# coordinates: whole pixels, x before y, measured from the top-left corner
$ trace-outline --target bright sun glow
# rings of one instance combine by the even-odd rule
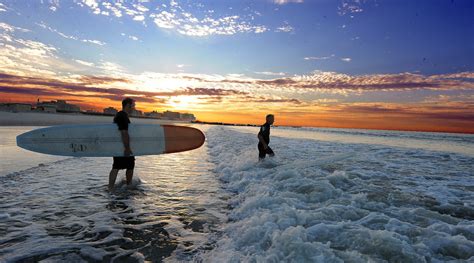
[[[197,101],[197,100],[195,97],[191,96],[179,96],[174,98],[169,101],[169,105],[175,109],[183,110],[183,109],[187,110],[194,107],[196,105]]]

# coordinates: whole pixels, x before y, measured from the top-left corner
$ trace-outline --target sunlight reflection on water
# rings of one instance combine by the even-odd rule
[[[226,207],[225,194],[220,190],[219,183],[212,172],[213,164],[208,161],[206,145],[198,149],[187,152],[163,155],[137,157],[134,183],[132,187],[127,187],[124,183],[124,171],[119,172],[116,185],[116,191],[111,195],[106,192],[108,176],[112,163],[112,158],[76,158],[60,157],[38,154],[26,151],[17,147],[14,138],[19,134],[36,127],[1,127],[2,141],[0,186],[0,257],[9,260],[27,260],[36,261],[46,259],[57,261],[68,261],[80,259],[95,260],[147,259],[161,259],[172,256],[178,260],[188,260],[197,250],[210,246],[208,234],[216,232],[215,228],[225,217],[223,211]]]

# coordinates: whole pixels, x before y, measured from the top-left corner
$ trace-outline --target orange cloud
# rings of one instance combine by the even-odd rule
[[[269,113],[275,113],[278,125],[355,128],[437,131],[474,133],[474,105],[471,80],[474,74],[466,73],[425,77],[420,75],[406,74],[363,76],[356,77],[333,73],[323,74],[318,73],[312,76],[263,80],[219,78],[208,78],[202,75],[179,75],[178,78],[192,80],[189,86],[171,90],[144,91],[134,87],[136,80],[128,78],[100,76],[80,76],[74,79],[60,79],[18,76],[11,74],[0,74],[0,90],[1,100],[34,103],[39,96],[43,100],[65,99],[71,101],[85,109],[101,110],[109,106],[120,107],[120,101],[127,95],[137,100],[138,108],[145,111],[158,110],[176,110],[192,112],[201,121],[261,124],[263,117]],[[395,90],[409,92],[414,89],[463,90],[466,95],[442,95],[431,97],[417,103],[396,103],[378,102],[364,103],[322,98],[310,99],[300,95],[298,99],[290,97],[292,93],[276,95],[280,90],[308,88],[305,85],[312,85],[311,90],[333,85],[334,89],[351,92],[381,90]],[[129,88],[122,88],[121,84],[127,84]],[[259,88],[266,88],[265,92],[260,92]]]
[[[474,72],[463,72],[455,74],[444,74],[428,76],[417,74],[408,73],[392,74],[378,74],[354,76],[333,72],[326,72],[316,71],[311,74],[265,80],[261,79],[241,78],[236,78],[201,76],[188,75],[180,76],[180,78],[210,85],[218,85],[222,84],[235,85],[239,87],[246,87],[250,89],[289,91],[296,91],[305,92],[312,91],[335,92],[339,93],[356,92],[389,91],[430,90],[474,90]]]

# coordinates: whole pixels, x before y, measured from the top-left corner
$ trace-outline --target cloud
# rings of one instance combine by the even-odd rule
[[[184,12],[183,13],[162,11],[161,13],[149,15],[154,19],[154,23],[159,27],[165,29],[174,29],[179,33],[185,35],[199,37],[214,35],[233,35],[239,33],[262,33],[268,30],[265,26],[260,26],[252,25],[248,22],[244,21],[241,17],[236,15],[232,16],[227,16],[219,18],[214,18],[207,16],[203,19],[199,19],[193,16],[192,14]]]
[[[123,78],[118,78],[103,76],[79,76],[78,80],[83,84],[88,86],[92,85],[105,84],[109,84],[118,82],[125,83],[130,83],[130,80]]]
[[[0,30],[4,31],[5,32],[12,33],[16,31],[25,32],[31,32],[30,30],[19,27],[13,26],[6,23],[0,22]]]
[[[304,106],[299,111],[309,113],[315,110],[314,106],[294,98],[257,96],[245,92],[226,89],[204,88],[186,88],[174,91],[152,92],[147,92],[135,90],[112,88],[100,88],[85,86],[90,84],[105,83],[111,84],[128,80],[97,76],[82,76],[79,83],[71,83],[50,79],[25,77],[6,74],[0,74],[0,93],[21,94],[35,97],[66,98],[107,99],[119,102],[123,97],[128,96],[144,103],[162,104],[177,96],[198,96],[203,103],[218,105],[225,103],[240,103],[245,107],[255,107],[254,102],[270,108],[273,103],[281,107],[281,103],[297,107]],[[401,118],[407,118],[415,120],[444,120],[470,122],[474,122],[474,104],[467,101],[448,101],[442,104],[435,102],[411,104],[383,103],[339,103],[335,104],[338,100],[315,100],[318,105],[330,103],[332,105],[316,107],[319,112],[342,115],[349,113],[353,116],[369,116],[386,119]],[[294,111],[296,108],[289,108],[282,111],[289,112]]]
[[[120,9],[121,5],[122,6],[120,2],[116,2],[114,5],[110,3],[106,2],[102,2],[102,6],[107,9],[114,14],[114,16],[118,17],[122,17],[122,11]]]
[[[288,33],[289,32],[293,32],[294,30],[294,28],[288,24],[289,23],[285,21],[284,25],[281,26],[276,29],[275,32],[284,32]]]
[[[274,3],[278,5],[282,5],[290,3],[303,3],[303,0],[273,0],[273,4]]]
[[[154,14],[150,15],[154,20],[154,22],[158,27],[167,29],[171,29],[180,26],[180,22],[176,19],[175,14],[167,12],[168,11],[162,11],[162,12],[158,14]]]
[[[253,25],[251,15],[246,15],[245,18],[237,15],[230,15],[218,17],[212,12],[208,12],[200,17],[196,16],[183,8],[181,4],[172,0],[169,5],[163,4],[156,8],[151,9],[143,3],[126,2],[104,2],[100,3],[92,0],[83,0],[76,3],[80,6],[89,8],[94,14],[107,16],[112,15],[119,18],[127,15],[133,20],[145,23],[146,19],[151,19],[154,24],[158,27],[167,30],[171,30],[180,34],[189,36],[200,37],[215,35],[233,35],[239,33],[254,33],[256,34],[263,33],[269,30],[265,25]],[[293,29],[289,26],[279,28],[280,30],[287,31]],[[197,13],[194,7],[188,8]]]
[[[182,90],[179,90],[171,92],[165,92],[157,93],[156,97],[157,96],[179,96],[183,95],[192,96],[222,96],[241,95],[245,95],[249,93],[235,90],[226,89],[208,88],[191,88],[189,87]]]
[[[297,104],[301,104],[302,102],[300,100],[296,99],[286,99],[282,98],[278,99],[273,99],[269,98],[271,99],[265,99],[251,100],[249,101],[260,103],[286,103]]]
[[[109,99],[113,101],[121,101],[126,95],[130,97],[139,102],[154,103],[163,103],[167,100],[156,98],[151,98],[142,96],[138,96],[125,94],[112,94],[108,93],[100,94],[86,94],[69,91],[57,90],[42,89],[36,88],[14,87],[10,87],[0,84],[0,93],[9,93],[29,95],[33,97],[44,96],[42,97],[60,98],[69,97],[84,98],[93,99],[91,98]]]
[[[98,40],[91,40],[87,39],[83,39],[80,41],[87,43],[89,43],[98,45],[102,46],[107,44],[106,43]]]
[[[134,5],[133,5],[135,9],[139,11],[144,13],[145,12],[149,11],[149,9],[141,4],[136,4]],[[144,2],[146,1],[142,1],[142,3]]]
[[[463,93],[455,95],[451,95],[441,94],[438,95],[425,97],[422,102],[423,103],[427,103],[441,105],[448,105],[448,104],[461,102],[466,105],[470,105],[474,107],[474,93],[469,94],[463,92]]]
[[[354,76],[331,72],[314,72],[312,75],[300,76],[295,77],[284,82],[283,85],[289,85],[298,88],[317,90],[352,91],[386,91],[401,90],[424,89],[449,89],[454,87],[449,83],[445,83],[444,85],[438,81],[434,81],[424,76],[407,73],[397,74],[381,74]]]
[[[56,12],[59,8],[60,7],[59,0],[49,0],[50,7],[49,8],[52,12]]]
[[[0,4],[0,12],[8,12],[6,11],[10,9],[5,5],[6,4],[0,3]]]
[[[143,15],[136,15],[138,16],[134,16],[133,19],[133,20],[138,21],[144,21],[145,20],[145,16]]]
[[[81,60],[73,60],[82,65],[88,66],[91,67],[95,66],[94,65],[94,63],[88,62]]]
[[[53,46],[36,41],[19,38],[14,35],[18,32],[29,32],[29,30],[9,25],[5,23],[0,23],[0,39],[2,40],[0,43],[0,71],[13,73],[16,74],[28,74],[55,75],[56,73],[52,69],[54,65],[58,69],[63,65],[56,56],[57,49]]]
[[[81,60],[67,59],[61,57],[60,50],[55,46],[36,41],[18,37],[16,33],[29,33],[29,30],[4,23],[0,23],[0,72],[19,75],[40,76],[49,77],[61,75],[65,75],[85,71],[85,66],[92,67],[98,72],[102,72],[110,74],[121,74],[125,70],[118,65],[111,62],[106,62],[102,61],[96,65],[90,62]],[[36,24],[44,29],[51,30],[45,23]],[[62,37],[78,40],[76,37],[63,34]],[[84,39],[83,42],[93,42],[93,40],[88,40]]]
[[[275,76],[273,79],[252,78],[241,75],[171,74],[164,74],[154,73],[133,75],[128,73],[121,65],[113,62],[101,61],[93,63],[81,60],[69,61],[70,65],[65,64],[58,56],[58,51],[56,47],[35,41],[12,37],[17,33],[28,32],[28,30],[6,24],[0,22],[0,72],[19,75],[40,76],[62,79],[62,83],[54,87],[65,90],[69,94],[75,92],[66,88],[74,84],[90,88],[113,91],[110,86],[129,93],[120,92],[109,94],[89,89],[85,90],[77,89],[82,92],[96,92],[105,96],[121,96],[127,94],[142,97],[197,96],[218,98],[240,97],[249,95],[254,97],[253,102],[286,102],[298,105],[297,100],[293,99],[291,93],[295,92],[307,94],[318,92],[345,94],[353,93],[360,94],[365,92],[382,91],[446,90],[474,90],[474,72],[464,72],[426,76],[408,73],[392,74],[351,75],[329,72],[316,71],[305,75],[296,75],[289,77],[283,72],[258,71],[253,73],[268,76]],[[95,67],[96,71],[115,80],[100,79],[91,79],[87,80],[78,78],[66,80],[69,72],[73,71],[77,64],[81,64],[80,71],[84,70],[84,66]],[[304,60],[324,60],[335,58],[335,55],[316,57],[305,57]],[[259,98],[263,94],[274,94],[282,97],[274,98]],[[182,16],[192,20],[193,14],[182,12]],[[230,21],[239,21],[239,16],[227,18]],[[78,40],[76,37],[63,34],[62,37]],[[298,97],[304,102],[315,98],[307,98]],[[212,23],[218,21],[209,19],[206,23]],[[49,30],[48,26],[43,23],[42,27]],[[35,84],[30,83],[36,89],[40,88]],[[351,58],[340,58],[349,61]],[[63,33],[56,30],[56,34]],[[49,83],[46,87],[53,87]]]
[[[90,8],[93,12],[95,14],[109,15],[108,14],[108,12],[105,12],[100,9],[99,2],[96,0],[84,0],[76,2],[78,5],[82,7],[86,6]]]
[[[141,22],[145,20],[150,9],[143,5],[146,1],[139,1],[137,4],[136,1],[120,1],[100,2],[93,0],[83,0],[76,3],[82,7],[88,7],[93,13],[97,15],[112,16],[119,18],[124,17],[124,14],[133,19],[132,20]]]
[[[65,34],[47,25],[43,22],[39,23],[35,23],[39,26],[44,29],[48,30],[57,34],[64,38],[73,40],[80,41],[85,43],[89,43],[98,45],[102,46],[107,44],[106,43],[98,40],[81,39],[78,37],[70,35]]]
[[[115,88],[109,86],[116,83],[130,83],[131,81],[127,79],[99,76],[79,76],[75,82],[67,82],[49,78],[31,77],[27,77],[9,74],[4,74],[0,73],[0,92],[37,95],[44,95],[61,97],[66,96],[91,97],[102,98],[121,98],[128,96],[149,102],[158,101],[162,101],[163,97],[186,96],[203,96],[207,97],[226,96],[241,96],[248,95],[248,93],[240,91],[228,89],[210,88],[189,87],[171,91],[161,91],[153,92],[129,89]],[[110,88],[99,88],[93,86],[107,84]]]
[[[197,75],[185,75],[180,77],[200,83],[207,83],[207,85],[217,85],[220,83],[224,83],[232,85],[240,85],[237,87],[255,90],[292,91],[310,91],[333,92],[339,93],[352,92],[391,91],[430,90],[474,90],[474,83],[470,80],[451,78],[455,76],[472,76],[472,72],[465,72],[456,74],[444,75],[435,75],[427,76],[409,73],[391,74],[352,75],[330,72],[316,71],[307,75],[296,75],[292,77],[278,78],[267,80],[263,79],[239,78],[234,79],[221,76]]]
[[[287,74],[283,72],[271,72],[265,71],[263,72],[254,72],[257,74],[269,76],[284,76]]]
[[[470,80],[474,80],[474,72],[461,72],[459,73],[445,74],[439,75],[439,78],[454,79],[461,79]]]
[[[332,58],[336,56],[333,54],[329,56],[317,57],[312,56],[310,57],[305,57],[304,60],[327,60]]]
[[[168,74],[147,72],[139,75],[125,75],[128,77],[116,77],[109,75],[71,75],[67,77],[34,77],[0,73],[0,93],[16,95],[26,98],[41,96],[50,99],[62,98],[89,101],[100,101],[107,104],[108,100],[119,101],[126,96],[132,97],[138,101],[147,104],[170,104],[181,96],[185,99],[191,99],[193,108],[211,112],[241,112],[247,114],[263,109],[314,120],[320,117],[331,116],[331,120],[345,120],[345,127],[394,128],[400,127],[411,130],[410,125],[422,122],[427,124],[421,128],[428,130],[436,130],[436,124],[440,121],[464,127],[474,123],[474,83],[469,77],[473,76],[472,72],[461,72],[453,74],[443,74],[426,76],[412,73],[364,75],[355,76],[331,72],[316,71],[310,74],[267,80],[249,78],[239,74],[225,76],[200,74]],[[387,91],[410,92],[421,89],[437,91],[454,90],[461,92],[454,95],[441,94],[413,103],[398,103],[376,102],[367,103],[355,102],[350,103],[343,99],[321,97],[320,91],[357,92]],[[458,131],[463,129],[445,126],[444,130]],[[395,121],[401,122],[404,126],[396,126]],[[316,98],[307,94],[319,94]]]
[[[137,37],[132,35],[128,35],[124,33],[121,33],[122,36],[125,36],[129,38],[130,39],[135,40],[133,41],[137,41],[140,39]]]
[[[222,97],[220,97],[221,102],[225,102],[230,103],[232,104],[237,103],[242,103],[254,108],[253,103],[257,103],[259,105],[264,105],[268,107],[272,105],[270,104],[282,106],[282,104],[290,104],[294,106],[301,105],[304,103],[300,100],[292,98],[289,98],[274,96],[248,95],[244,96],[236,97],[232,97],[226,101],[224,101]]]
[[[337,99],[333,99],[324,98],[320,99],[312,100],[313,103],[322,104],[333,104],[339,102],[339,100]]]
[[[454,103],[450,105],[422,104],[412,105],[408,104],[380,103],[354,103],[350,104],[341,104],[327,111],[344,112],[349,112],[355,114],[367,114],[381,116],[382,113],[387,119],[391,116],[408,117],[415,118],[449,120],[456,120],[474,122],[474,105],[472,105],[461,103]]]
[[[105,61],[101,61],[97,67],[107,73],[116,74],[123,73],[125,70],[122,66],[116,63],[112,62]]]
[[[276,29],[276,32],[293,32],[294,30],[294,28],[288,25],[289,26],[285,26],[279,27]]]
[[[365,0],[343,0],[338,8],[338,14],[342,16],[349,14],[359,13],[363,12],[363,10],[362,5],[367,1]]]

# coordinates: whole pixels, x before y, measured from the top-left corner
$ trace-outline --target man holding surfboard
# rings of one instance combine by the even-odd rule
[[[114,118],[114,123],[116,123],[121,134],[122,141],[124,146],[124,152],[123,156],[113,157],[113,166],[110,172],[109,177],[109,191],[113,191],[118,171],[122,169],[126,169],[126,181],[127,185],[130,185],[132,181],[134,168],[135,164],[135,158],[130,147],[130,137],[128,131],[128,127],[130,123],[129,114],[131,114],[135,107],[135,103],[133,99],[129,98],[125,98],[122,102],[122,110],[117,113]]]
[[[274,115],[269,113],[266,117],[266,123],[261,126],[258,134],[259,144],[258,142],[259,157],[259,161],[263,160],[267,154],[272,157],[274,156],[274,152],[273,151],[268,145],[270,141],[270,128],[271,126],[274,122]]]

